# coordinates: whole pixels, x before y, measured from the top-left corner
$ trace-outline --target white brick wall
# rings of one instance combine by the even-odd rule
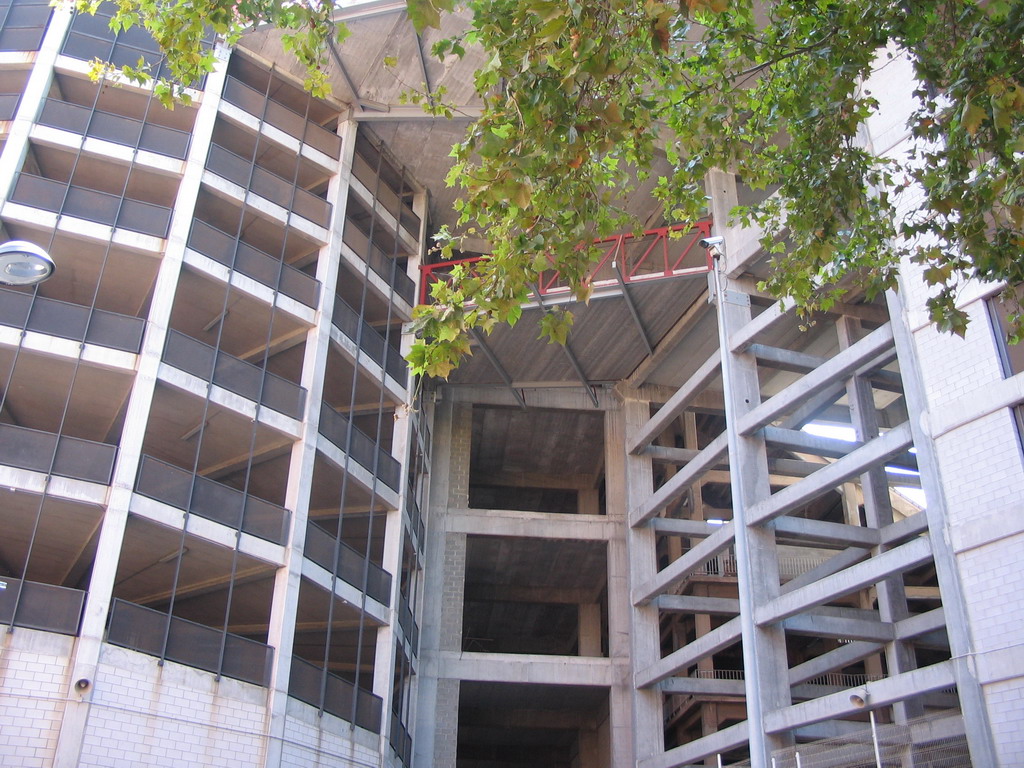
[[[1018,679],[986,686],[986,699],[988,703],[997,755],[1002,766],[1024,766],[1024,689]]]
[[[316,708],[290,698],[287,704],[287,715],[281,764],[281,768],[348,768],[375,767],[395,768],[401,764],[396,760],[382,761],[379,752],[381,740],[378,735],[347,723],[328,714],[319,717]],[[388,748],[384,753],[390,756],[391,752]]]
[[[226,678],[216,681],[214,675],[170,662],[161,667],[154,657],[111,646],[104,646],[93,689],[93,701],[86,730],[80,765],[108,768],[121,768],[128,765],[143,765],[153,768],[179,768],[184,765],[217,768],[255,768],[262,765],[265,748],[266,689]]]
[[[41,768],[51,765],[65,705],[64,697],[73,638],[20,628],[9,634],[6,626],[1,626],[0,633],[0,764],[6,768]]]

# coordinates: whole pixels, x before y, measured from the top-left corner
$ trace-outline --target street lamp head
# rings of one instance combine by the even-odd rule
[[[55,270],[55,265],[51,257],[40,247],[32,243],[24,241],[11,241],[0,245],[0,284],[14,286],[25,286],[38,284],[51,277]]]

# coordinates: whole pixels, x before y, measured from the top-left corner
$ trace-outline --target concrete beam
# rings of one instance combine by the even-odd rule
[[[442,651],[437,658],[437,678],[444,678],[485,682],[532,683],[550,685],[574,685],[604,687],[616,685],[621,673],[607,658],[526,654],[503,654],[449,651]]]
[[[863,527],[790,516],[781,516],[775,522],[776,537],[790,536],[811,542],[852,546],[859,546],[869,548],[879,546],[881,536],[878,530]]]
[[[762,625],[781,621],[808,609],[874,584],[895,573],[901,573],[929,561],[932,556],[931,544],[927,537],[921,537],[815,582],[781,595],[770,603],[759,608],[755,616],[756,621]]]
[[[730,646],[739,641],[741,632],[740,621],[738,617],[728,621],[710,632],[699,637],[693,642],[673,652],[648,668],[637,672],[635,678],[636,688],[647,688],[657,684],[696,664],[699,660]]]
[[[739,603],[738,599],[682,595],[674,595],[668,594],[658,596],[654,602],[659,609],[668,612],[676,612],[715,615],[729,615],[734,616],[739,613]]]
[[[631,510],[629,522],[632,527],[637,527],[653,517],[662,509],[681,495],[695,482],[715,465],[728,451],[728,433],[723,432],[701,451],[700,455],[689,463],[639,506]]]
[[[779,416],[792,410],[808,399],[832,386],[835,381],[847,378],[868,362],[892,347],[893,339],[891,324],[887,324],[877,329],[860,341],[839,353],[824,364],[746,414],[737,425],[738,432],[743,435],[749,435],[765,426]]]
[[[743,679],[734,680],[692,677],[672,677],[660,683],[659,688],[664,694],[691,695],[701,697],[718,696],[739,698],[745,696],[745,688]]]
[[[726,728],[719,730],[704,737],[664,752],[650,759],[638,762],[638,768],[682,768],[699,763],[705,759],[731,750],[746,744],[749,738],[749,725],[747,720]]]
[[[750,508],[748,521],[753,524],[762,523],[798,508],[828,491],[861,474],[867,469],[880,464],[911,446],[913,442],[910,424],[906,423],[873,440],[848,455],[825,467],[799,483],[785,488]]]
[[[883,645],[879,643],[862,641],[857,641],[850,643],[845,643],[834,649],[789,669],[789,681],[791,686],[795,686],[820,676],[843,668],[856,663],[883,650]]]
[[[627,446],[628,452],[635,455],[652,442],[678,415],[684,411],[694,397],[707,387],[713,379],[718,376],[721,364],[721,353],[717,349],[657,412],[630,442]]]
[[[615,532],[617,524],[604,515],[575,515],[499,510],[459,510],[450,512],[447,521],[447,530],[462,533],[495,536],[552,539],[572,539],[598,541],[607,541]]]
[[[643,584],[632,593],[633,605],[648,605],[655,597],[668,591],[685,578],[704,562],[712,558],[729,547],[734,540],[734,529],[732,523],[725,523],[713,534],[705,539],[682,556],[660,571],[650,580]]]
[[[650,527],[660,534],[693,537],[707,537],[719,530],[720,526],[711,524],[704,521],[673,518],[654,517],[650,522]]]
[[[955,682],[951,660],[859,686],[856,690],[871,708],[893,704],[911,697],[953,686]],[[766,730],[771,733],[779,733],[817,722],[862,713],[863,709],[852,702],[848,690],[766,713],[764,720]]]
[[[819,637],[859,640],[882,643],[890,642],[896,638],[896,626],[886,622],[822,615],[818,613],[810,612],[785,619],[782,623],[788,634]]]

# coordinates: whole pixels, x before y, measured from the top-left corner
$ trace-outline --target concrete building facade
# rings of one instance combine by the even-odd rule
[[[568,297],[555,274],[544,274],[518,326],[474,339],[474,356],[446,382],[413,386],[401,355],[412,340],[401,332],[427,285],[447,272],[426,246],[437,226],[451,220],[451,192],[442,186],[448,148],[478,108],[469,79],[474,60],[432,62],[399,3],[377,2],[344,11],[354,37],[331,55],[332,98],[311,99],[273,31],[254,32],[233,52],[212,45],[219,62],[187,103],[165,111],[149,88],[89,78],[91,59],[162,66],[149,36],[33,0],[0,3],[0,218],[3,240],[31,240],[54,255],[57,275],[37,288],[0,290],[0,624],[0,764],[7,766],[415,766],[419,768],[673,768],[694,765],[1018,765],[1024,763],[1024,612],[1018,611],[1024,536],[1024,471],[1020,435],[1024,361],[1006,341],[997,286],[967,286],[960,300],[973,319],[965,340],[935,333],[923,311],[924,289],[908,264],[898,293],[869,303],[856,297],[809,325],[756,289],[769,266],[756,232],[729,224],[728,209],[754,195],[729,173],[711,174],[707,220],[609,239],[566,348],[540,344],[533,321]],[[910,71],[887,68],[882,111],[865,138],[880,155],[902,151]],[[452,121],[432,120],[397,100],[404,87],[445,85],[460,108]],[[637,194],[632,210],[653,217],[658,203]],[[698,241],[714,232],[725,244],[709,251]]]

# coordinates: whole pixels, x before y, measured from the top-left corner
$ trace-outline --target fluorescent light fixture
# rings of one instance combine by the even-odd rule
[[[52,276],[55,270],[55,265],[51,257],[40,247],[32,243],[24,241],[10,241],[0,246],[0,284],[14,286],[28,286],[40,283]]]
[[[722,525],[726,522],[722,519],[711,518],[704,521],[710,525]]]

